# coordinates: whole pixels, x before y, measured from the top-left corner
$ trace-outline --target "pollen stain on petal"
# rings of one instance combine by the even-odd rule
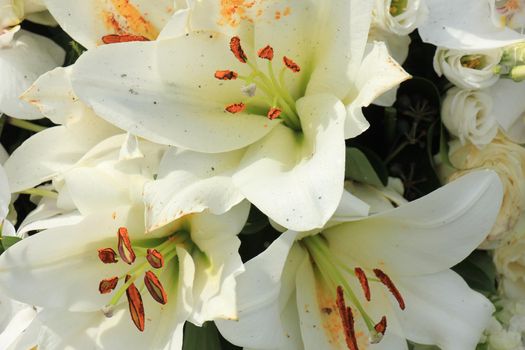
[[[149,20],[147,20],[144,14],[128,0],[110,0],[111,5],[112,3],[114,9],[108,12],[107,8],[101,12],[103,20],[107,29],[117,34],[126,34],[139,36],[143,36],[149,40],[153,40],[157,38],[159,31]]]
[[[337,307],[335,299],[331,292],[326,290],[323,283],[316,281],[316,291],[318,306],[320,307],[321,323],[329,342],[332,344],[344,344],[345,341],[343,337],[343,328],[337,311]]]
[[[249,10],[258,2],[255,0],[220,0],[220,14],[219,25],[228,25],[232,27],[238,27],[243,20],[254,21],[249,12]]]

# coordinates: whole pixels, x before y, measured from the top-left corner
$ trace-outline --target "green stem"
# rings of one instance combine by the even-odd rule
[[[23,194],[36,195],[38,196],[56,199],[57,197],[58,199],[58,193],[54,191],[40,188],[30,188],[32,189],[28,189],[21,191],[20,191],[16,193]]]
[[[13,126],[30,131],[35,132],[39,132],[44,130],[48,128],[46,127],[29,122],[29,121],[13,118],[8,117],[6,120],[7,123]]]
[[[385,164],[387,164],[395,158],[404,148],[410,144],[410,142],[406,141],[405,141],[398,146],[385,160]]]
[[[349,284],[339,271],[333,264],[330,259],[326,259],[320,246],[319,237],[313,236],[307,238],[305,242],[313,256],[315,263],[320,266],[324,273],[328,274],[332,280],[334,284],[342,286],[346,294],[350,299],[352,303],[358,310],[370,331],[374,330],[374,323],[364,309]]]

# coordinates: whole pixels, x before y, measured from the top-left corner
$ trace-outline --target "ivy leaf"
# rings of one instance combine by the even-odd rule
[[[212,322],[206,322],[202,327],[198,327],[187,321],[184,328],[184,332],[183,345],[182,350],[221,350],[221,344],[218,331],[214,323]]]
[[[366,152],[367,154],[356,148],[347,148],[346,152],[345,175],[346,178],[368,184],[377,187],[381,187],[386,186],[388,179],[388,173],[384,165],[379,157],[370,151]],[[369,158],[374,164],[373,166]]]

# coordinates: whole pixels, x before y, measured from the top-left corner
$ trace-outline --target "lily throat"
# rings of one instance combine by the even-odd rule
[[[274,48],[269,45],[259,49],[256,54],[259,59],[267,61],[266,66],[266,72],[262,71],[257,64],[250,60],[242,47],[240,38],[235,36],[230,39],[230,49],[232,53],[238,61],[248,66],[251,71],[249,75],[242,75],[237,72],[228,69],[215,71],[214,78],[221,80],[241,80],[245,82],[245,86],[240,91],[247,97],[241,101],[234,101],[225,107],[225,111],[234,114],[240,113],[247,110],[256,114],[262,114],[256,107],[265,106],[266,110],[265,117],[271,120],[278,119],[282,119],[284,124],[294,130],[301,131],[301,124],[296,107],[296,102],[286,87],[285,76],[288,72],[295,74],[301,72],[301,67],[291,58],[284,56],[282,58],[282,67],[278,76],[275,74],[273,63],[275,56]]]
[[[374,268],[368,271],[358,266],[352,268],[342,261],[331,252],[327,241],[321,233],[301,239],[300,243],[306,250],[318,277],[317,282],[320,286],[317,292],[322,315],[330,316],[331,322],[336,321],[337,325],[325,325],[325,331],[332,333],[342,333],[345,342],[349,350],[359,350],[359,344],[380,343],[387,330],[387,318],[384,314],[379,320],[374,320],[366,310],[365,304],[373,302],[373,296],[371,292],[370,283],[378,283],[387,288],[397,302],[398,306],[403,311],[406,307],[405,302],[399,290],[389,276],[382,269]],[[349,275],[357,280],[363,294],[365,301],[362,302],[352,287],[345,275]],[[362,340],[363,332],[356,332],[356,317],[360,317],[366,326],[369,338]],[[338,338],[338,334],[327,334],[333,338]],[[374,274],[373,278],[367,276],[367,274]],[[335,314],[338,319],[333,319]],[[328,293],[328,297],[322,295]]]

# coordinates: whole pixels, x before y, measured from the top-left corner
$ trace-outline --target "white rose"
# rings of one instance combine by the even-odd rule
[[[524,195],[525,191],[525,149],[521,146],[510,141],[500,134],[492,142],[482,149],[477,148],[471,144],[462,145],[457,141],[451,143],[449,158],[453,166],[460,169],[449,177],[449,181],[461,176],[471,171],[483,168],[491,169],[497,172],[504,186],[504,195],[503,202],[498,217],[492,230],[483,246],[484,248],[493,247],[498,244],[499,240],[503,239],[508,232],[514,228],[522,212],[525,201]]]
[[[443,48],[437,48],[434,58],[434,68],[439,76],[445,75],[446,78],[457,86],[466,89],[481,89],[486,88],[492,85],[499,79],[499,75],[493,73],[493,68],[497,66],[501,59],[503,50],[499,49],[495,49],[469,53],[461,50],[454,50]]]
[[[396,0],[376,0],[374,11],[374,24],[394,34],[401,35],[407,35],[417,28],[418,25],[422,23],[427,16],[428,12],[427,8],[421,0],[408,0],[404,1]]]
[[[452,88],[447,93],[442,106],[442,121],[451,134],[459,138],[462,145],[469,141],[477,147],[484,146],[491,142],[496,135],[498,130],[497,122],[492,113],[492,100],[490,95],[480,91],[468,90],[464,90],[457,88]]]
[[[500,276],[500,289],[504,297],[512,299],[521,299],[525,298],[525,215],[521,215],[519,220],[514,229],[508,234],[510,235],[502,245],[495,250],[494,261],[496,268]]]

